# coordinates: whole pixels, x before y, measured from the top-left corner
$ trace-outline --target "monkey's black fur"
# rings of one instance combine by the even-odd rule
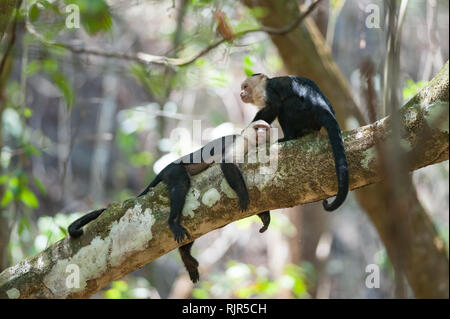
[[[321,127],[325,128],[328,134],[334,157],[336,171],[338,182],[338,192],[334,201],[330,204],[324,199],[323,204],[324,210],[331,211],[337,209],[344,201],[348,193],[349,180],[348,167],[343,142],[339,125],[335,117],[334,111],[329,101],[313,81],[306,78],[294,76],[284,76],[282,77],[267,78],[266,87],[266,100],[265,107],[259,110],[253,120],[254,121],[262,119],[270,124],[274,121],[277,116],[284,135],[280,142],[289,140],[304,136],[315,131],[319,131]]]
[[[87,224],[91,221],[96,219],[107,208],[103,208],[90,212],[71,223],[69,227],[68,226],[68,231],[71,237],[75,238],[80,237],[83,233],[82,227]]]
[[[237,135],[232,135],[217,139],[209,143],[200,149],[181,158],[171,163],[162,170],[138,197],[144,196],[154,187],[162,181],[164,181],[169,192],[170,196],[170,210],[168,222],[175,239],[179,243],[183,241],[185,236],[189,239],[192,239],[187,230],[180,223],[180,221],[187,193],[190,187],[190,176],[195,175],[206,169],[212,164],[211,158],[216,157],[220,157],[220,166],[225,178],[238,197],[238,202],[240,207],[243,211],[247,209],[249,202],[249,196],[245,181],[238,166],[233,163],[225,163],[225,156],[229,147],[234,147],[234,143],[236,139]],[[197,282],[199,278],[198,267],[198,262],[190,253],[193,241],[185,245],[179,247],[180,255],[192,281]],[[106,208],[90,212],[75,221],[68,228],[70,236],[75,238],[83,235],[82,227],[99,216]],[[259,232],[265,231],[269,225],[270,221],[270,216],[268,212],[258,214],[264,225]],[[219,150],[217,155],[215,150]],[[211,145],[217,146],[211,148]]]

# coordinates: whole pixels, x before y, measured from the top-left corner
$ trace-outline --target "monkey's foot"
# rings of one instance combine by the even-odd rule
[[[250,202],[251,201],[247,198],[243,198],[245,199],[239,199],[239,206],[241,210],[242,211],[246,211]]]
[[[183,226],[174,224],[175,225],[170,225],[170,228],[174,236],[174,239],[179,243],[180,243],[184,240],[185,234],[188,239],[191,239],[191,237],[189,233]]]
[[[263,227],[258,231],[261,233],[265,232],[268,228],[270,223],[270,211],[266,211],[266,212],[259,213],[258,216],[261,220],[263,223]]]
[[[188,269],[189,276],[191,280],[194,284],[199,281],[199,273],[197,268],[189,270]]]

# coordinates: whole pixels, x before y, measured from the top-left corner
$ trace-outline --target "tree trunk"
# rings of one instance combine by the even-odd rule
[[[10,223],[7,217],[0,214],[0,271],[7,267],[9,263],[8,252],[8,247],[10,232]],[[14,0],[5,0],[0,2],[0,42],[2,42],[3,36],[7,30],[12,17],[13,11],[18,1]],[[3,86],[6,81],[7,75],[0,72],[0,122],[3,115],[4,105],[5,105],[3,97]],[[2,127],[0,124],[0,152],[3,147],[3,136]],[[2,185],[0,185],[0,198],[3,198],[4,190]],[[7,58],[3,55],[7,53],[7,49],[6,52],[1,52],[0,61]]]

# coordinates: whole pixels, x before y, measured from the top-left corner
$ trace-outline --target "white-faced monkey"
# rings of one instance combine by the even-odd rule
[[[165,167],[138,197],[146,194],[161,181],[165,182],[170,195],[170,210],[168,222],[175,239],[179,243],[183,241],[185,236],[190,239],[190,235],[180,222],[187,193],[190,187],[190,177],[196,175],[205,170],[214,163],[219,163],[226,180],[233,190],[237,193],[239,205],[242,211],[247,209],[249,202],[249,196],[245,181],[236,162],[236,156],[244,155],[250,149],[268,141],[270,137],[270,125],[262,120],[251,123],[240,135],[233,135],[222,137],[212,141],[196,151],[184,156]],[[191,255],[190,251],[193,241],[178,248],[183,262],[193,282],[199,281],[198,261]],[[73,222],[68,229],[71,237],[78,237],[83,234],[82,227],[99,216],[107,208],[103,208],[87,214]],[[269,212],[263,212],[258,214],[263,223],[262,232],[266,230],[270,222]]]
[[[271,124],[277,116],[284,135],[280,142],[297,138],[319,130],[324,127],[328,134],[334,157],[336,171],[338,182],[338,190],[335,200],[330,204],[324,199],[323,204],[324,210],[331,211],[337,209],[344,201],[347,195],[349,183],[348,168],[341,132],[332,107],[330,103],[315,83],[310,79],[294,76],[286,76],[270,78],[263,74],[257,73],[249,77],[242,83],[240,96],[243,102],[255,104],[260,109],[252,121],[263,120]]]

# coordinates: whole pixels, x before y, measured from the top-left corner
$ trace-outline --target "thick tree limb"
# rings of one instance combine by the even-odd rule
[[[178,244],[174,241],[167,224],[169,195],[161,183],[145,197],[112,204],[98,219],[87,226],[81,239],[65,238],[35,256],[28,258],[16,265],[7,269],[0,274],[0,298],[74,298],[89,297],[112,281],[133,271],[176,248]],[[234,192],[230,192],[217,164],[209,169],[193,178],[191,191],[186,203],[193,217],[183,217],[182,223],[190,232],[194,239],[206,233],[229,223],[265,210],[287,207],[320,200],[336,194],[337,185],[334,164],[327,136],[317,133],[298,140],[272,145],[271,149],[279,151],[278,168],[274,174],[261,174],[262,164],[242,164],[242,169],[249,188],[251,203],[247,212],[239,212]],[[448,63],[429,85],[401,109],[400,118],[403,126],[402,139],[405,151],[411,154],[411,161],[404,165],[411,171],[446,160],[449,156],[448,121],[435,121],[448,111],[449,92]],[[378,170],[376,141],[389,142],[390,132],[389,117],[372,124],[343,133],[350,171],[350,188],[355,189],[383,180],[383,173]],[[69,288],[74,279],[73,270],[70,265],[79,267],[80,288]]]

